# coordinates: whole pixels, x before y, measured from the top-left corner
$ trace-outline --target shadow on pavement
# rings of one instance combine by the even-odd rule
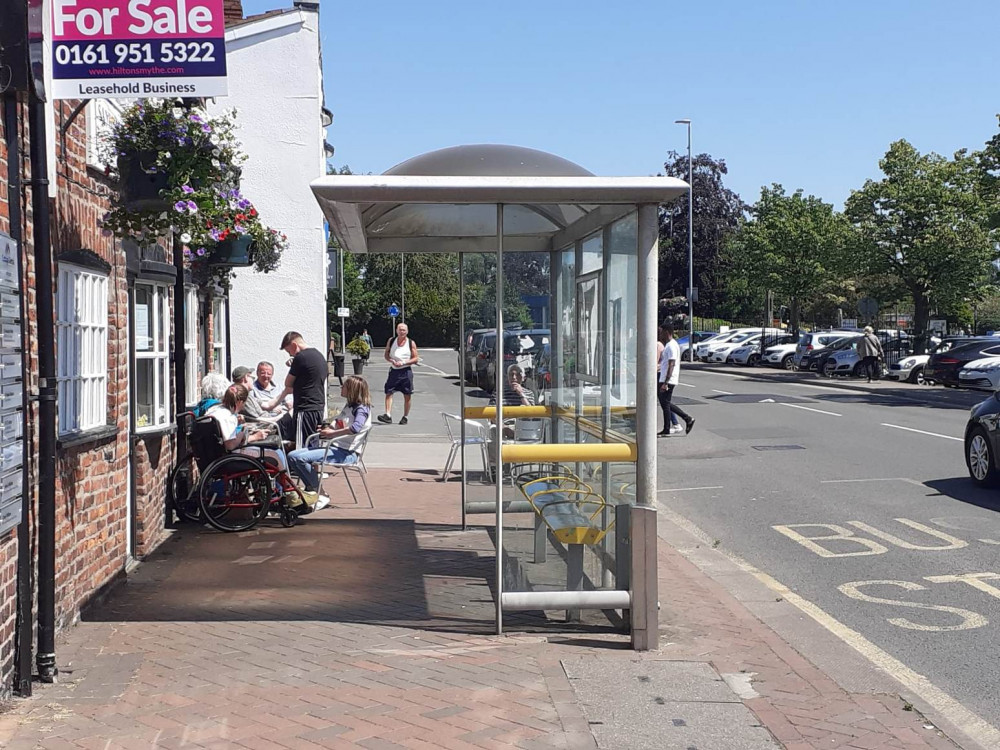
[[[993,511],[1000,511],[1000,490],[977,487],[969,477],[954,477],[950,478],[933,480],[923,482],[927,487],[933,489],[941,495],[946,496],[967,504]]]

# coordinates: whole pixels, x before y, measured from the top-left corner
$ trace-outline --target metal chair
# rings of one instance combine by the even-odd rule
[[[489,475],[487,448],[489,441],[489,434],[487,426],[475,420],[465,419],[466,431],[464,446],[461,435],[461,428],[462,418],[457,415],[441,412],[451,442],[451,446],[442,475],[442,481],[446,481],[452,465],[459,450],[465,446],[474,445],[480,446],[484,474]]]
[[[356,452],[358,457],[356,463],[337,463],[326,460],[333,446],[333,440],[325,441],[323,459],[316,464],[318,474],[322,475],[325,470],[330,470],[332,474],[338,469],[342,471],[353,498],[357,505],[358,499],[349,477],[349,471],[357,472],[360,476],[370,504],[374,508],[372,496],[366,480],[367,469],[363,461],[363,456],[371,431],[367,430],[363,436]],[[313,437],[318,438],[318,434],[314,434],[307,439],[307,444],[311,444]]]

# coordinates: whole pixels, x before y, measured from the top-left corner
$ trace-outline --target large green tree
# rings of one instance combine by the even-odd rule
[[[736,230],[746,207],[738,195],[724,185],[723,180],[728,171],[724,160],[714,159],[708,153],[693,156],[693,246],[695,286],[698,290],[698,301],[695,305],[696,315],[713,315],[725,299],[726,291],[724,280],[723,249],[727,240]],[[661,299],[685,296],[688,284],[688,200],[687,195],[659,210],[659,295]],[[687,155],[671,150],[664,165],[664,175],[689,180]]]
[[[769,291],[774,293],[776,301],[790,306],[790,328],[798,330],[803,303],[814,304],[834,290],[834,282],[840,275],[851,234],[851,225],[831,205],[813,196],[804,196],[801,189],[788,196],[780,184],[762,188],[760,199],[751,207],[749,219],[743,221],[738,232],[732,236],[727,246],[730,267],[748,289],[755,290],[762,295]]]
[[[878,180],[869,180],[846,200],[845,213],[858,229],[854,258],[858,275],[889,276],[896,278],[912,297],[915,331],[926,331],[932,308],[944,313],[957,311],[970,299],[976,299],[990,275],[991,265],[997,258],[996,238],[989,225],[996,206],[984,188],[981,158],[961,149],[951,159],[934,153],[921,154],[904,139],[893,143],[879,164],[884,176]]]

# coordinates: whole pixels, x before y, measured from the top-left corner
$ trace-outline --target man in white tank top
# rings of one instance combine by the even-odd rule
[[[399,425],[407,425],[411,404],[411,398],[413,390],[413,380],[412,365],[418,361],[417,345],[408,336],[408,326],[404,323],[399,323],[396,329],[396,336],[388,341],[384,353],[384,358],[390,365],[390,371],[385,386],[385,413],[377,417],[378,421],[385,424],[392,424],[391,412],[393,393],[398,392],[402,393],[404,398],[404,416],[399,420]]]

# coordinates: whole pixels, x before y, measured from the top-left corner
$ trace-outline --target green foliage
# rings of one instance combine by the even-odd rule
[[[845,270],[847,249],[851,244],[852,229],[843,216],[833,210],[832,206],[813,196],[804,196],[801,189],[788,196],[781,185],[762,188],[760,199],[750,210],[750,218],[743,222],[738,232],[728,241],[727,250],[730,266],[744,281],[748,298],[762,299],[767,290],[773,291],[778,300],[787,301],[792,309],[790,327],[798,328],[801,302],[815,302]]]
[[[846,201],[845,212],[859,230],[853,254],[859,271],[863,274],[896,278],[913,300],[915,328],[925,331],[932,306],[944,312],[957,310],[966,298],[977,298],[990,273],[990,264],[997,259],[996,238],[991,226],[997,204],[984,189],[983,156],[959,151],[951,159],[932,153],[922,155],[904,139],[893,143],[879,164],[884,176],[881,180],[869,180]]]
[[[370,352],[370,348],[366,341],[360,338],[360,334],[356,334],[352,340],[346,345],[346,351],[354,356],[354,358],[367,358]]]

